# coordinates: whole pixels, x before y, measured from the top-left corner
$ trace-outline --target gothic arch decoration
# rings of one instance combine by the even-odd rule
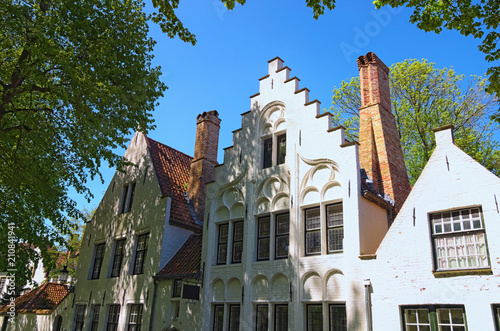
[[[278,273],[272,277],[271,282],[271,288],[270,292],[272,301],[289,301],[290,297],[290,284],[288,278],[283,273]]]
[[[315,271],[310,271],[305,274],[302,278],[301,284],[302,292],[301,299],[308,301],[321,301],[323,294],[323,289],[321,276]]]
[[[258,275],[253,279],[252,284],[253,301],[269,301],[269,282],[267,278],[263,275]]]
[[[338,165],[335,161],[325,158],[310,160],[299,155],[301,161],[310,167],[309,168],[302,179],[300,186],[300,204],[307,204],[311,201],[320,201],[333,199],[336,196],[340,195],[338,191],[342,184],[336,179],[336,175],[339,171]]]
[[[284,102],[279,101],[273,101],[266,105],[261,111],[259,118],[259,135],[262,136],[285,129],[284,128],[286,121],[285,117],[286,109]]]
[[[244,177],[246,173],[246,169],[233,181],[221,187],[216,195],[215,216],[215,221],[219,221],[233,219],[244,218],[245,214],[245,198],[244,193],[241,182]]]
[[[257,189],[256,194],[256,204],[257,214],[272,212],[273,211],[289,209],[290,194],[289,191],[288,178],[285,179],[281,177],[277,176],[271,176],[261,182]]]
[[[237,278],[232,278],[228,280],[227,284],[226,297],[226,301],[231,302],[241,302],[242,298],[242,286],[240,280]]]
[[[225,286],[224,281],[218,278],[213,280],[211,284],[212,288],[212,301],[215,302],[221,302],[225,300]]]
[[[337,269],[331,269],[325,274],[324,281],[324,300],[335,301],[345,300],[346,288],[346,280],[344,275],[341,270]]]

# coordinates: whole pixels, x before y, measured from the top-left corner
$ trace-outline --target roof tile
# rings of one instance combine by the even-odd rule
[[[194,234],[189,237],[181,248],[177,252],[161,271],[157,274],[156,278],[162,279],[179,277],[183,276],[192,277],[196,276],[199,271],[201,264],[202,236],[201,234]]]
[[[39,287],[34,289],[27,293],[16,298],[15,301],[16,311],[21,312],[35,312],[45,310],[49,313],[64,299],[69,292],[67,286],[57,283],[44,283]],[[4,313],[8,311],[9,307],[6,305],[0,307],[0,313]]]

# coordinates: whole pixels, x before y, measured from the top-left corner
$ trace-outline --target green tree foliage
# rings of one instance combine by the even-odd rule
[[[92,196],[85,184],[89,178],[101,177],[99,167],[103,159],[112,167],[119,167],[123,162],[122,157],[113,153],[112,149],[126,146],[126,136],[138,128],[145,131],[153,127],[152,112],[156,102],[166,88],[159,78],[160,69],[151,66],[153,40],[148,37],[147,17],[139,0],[87,0],[83,1],[43,0],[0,0],[0,108],[0,222],[2,230],[0,234],[0,270],[13,269],[8,264],[7,242],[17,242],[15,267],[17,282],[21,284],[29,278],[28,261],[36,262],[41,258],[48,259],[47,247],[64,243],[64,236],[72,230],[73,220],[81,217],[75,203],[67,194],[70,187],[88,198]],[[26,242],[40,249],[41,256],[31,249],[22,244]],[[14,228],[15,238],[8,237],[7,226]]]
[[[500,40],[500,33],[498,29],[500,22],[500,2],[497,0],[467,1],[461,0],[450,1],[434,0],[377,0],[373,2],[377,8],[387,5],[394,7],[406,6],[415,10],[410,18],[410,22],[417,25],[422,31],[439,33],[445,28],[451,30],[455,30],[464,35],[482,39],[482,44],[477,48],[486,55],[485,58],[489,63],[500,59],[500,50],[498,43]],[[500,66],[493,66],[488,69],[487,74],[489,78],[489,85],[486,90],[492,94],[496,94],[497,98],[500,98]],[[500,124],[500,112],[497,111],[495,118]]]
[[[489,118],[498,106],[497,98],[484,92],[485,80],[475,76],[465,79],[463,75],[458,75],[451,69],[438,69],[426,60],[407,60],[390,66],[390,82],[392,105],[392,111],[395,117],[411,185],[415,183],[435,147],[434,135],[432,129],[449,124],[454,124],[455,144],[495,174],[500,174],[500,145],[493,135],[499,125]],[[340,88],[333,89],[333,104],[331,109],[334,125],[344,125],[348,139],[358,140],[360,96],[359,78],[352,78],[349,82],[343,81]]]

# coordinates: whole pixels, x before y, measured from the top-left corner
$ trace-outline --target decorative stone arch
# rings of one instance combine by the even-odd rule
[[[273,301],[289,301],[290,297],[290,284],[288,278],[285,274],[281,273],[276,273],[271,279],[271,290],[270,288],[271,298],[269,298]]]
[[[226,301],[231,302],[241,302],[242,300],[242,286],[241,282],[238,278],[235,277],[231,278],[227,281],[226,292]]]
[[[306,199],[308,194],[315,191],[319,193],[319,198],[321,201],[325,199],[327,192],[334,187],[340,187],[341,183],[336,180],[336,175],[339,171],[338,165],[335,161],[325,158],[310,160],[301,156],[300,157],[301,161],[310,166],[310,168],[303,177],[300,186],[300,197],[301,205]],[[317,177],[322,177],[320,176],[326,177],[318,179]]]
[[[226,293],[225,289],[225,285],[223,280],[219,278],[215,278],[211,283],[212,291],[212,301],[215,302],[221,302],[225,300],[225,293]]]
[[[322,279],[318,272],[314,271],[309,271],[304,274],[301,280],[301,300],[312,301],[321,301],[323,296],[323,288]]]
[[[270,293],[269,294],[270,290],[269,282],[266,276],[265,276],[261,274],[256,276],[255,276],[251,283],[252,289],[252,300],[255,301],[269,301]]]
[[[261,131],[267,123],[271,124],[277,122],[278,119],[284,119],[284,113],[286,112],[286,108],[285,103],[281,101],[276,100],[271,102],[264,106],[260,112],[259,119],[259,128],[258,133],[260,137]],[[280,112],[280,113],[276,120],[272,120],[272,115],[276,112]]]
[[[345,277],[343,273],[340,269],[330,269],[325,275],[323,279],[324,283],[323,284],[324,291],[323,292],[323,296],[324,300],[334,301],[338,301],[345,300],[345,296],[347,292],[345,281]]]

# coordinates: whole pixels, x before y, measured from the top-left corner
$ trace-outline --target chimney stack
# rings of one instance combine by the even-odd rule
[[[391,110],[391,104],[389,82],[389,69],[374,53],[370,52],[364,56],[360,56],[357,61],[360,77],[361,100],[359,134],[359,154],[361,168],[365,169],[368,176],[373,180],[373,184],[379,193],[390,196],[395,202],[395,214],[397,214],[411,190],[400,142],[400,139],[395,120]]]
[[[206,184],[215,180],[215,166],[218,165],[217,158],[218,142],[220,126],[221,121],[218,116],[218,112],[214,109],[213,111],[205,112],[197,116],[197,126],[195,146],[194,157],[191,163],[190,174],[188,186],[188,193],[195,209],[199,220],[203,220],[206,195]]]

